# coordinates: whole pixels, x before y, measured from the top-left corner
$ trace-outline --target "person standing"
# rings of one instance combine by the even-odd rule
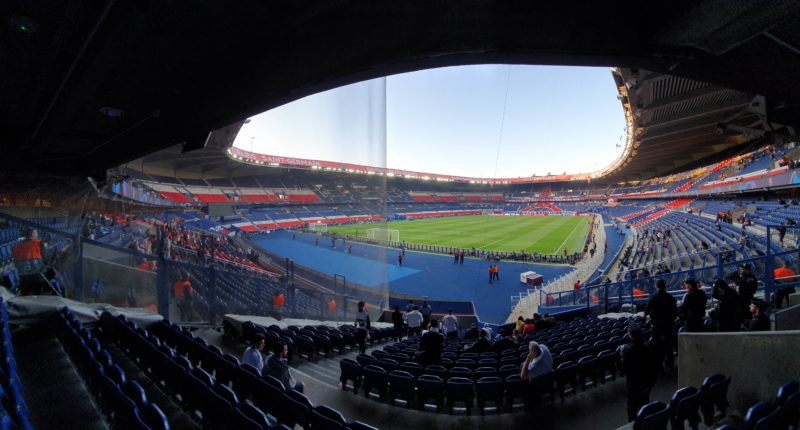
[[[780,287],[780,284],[784,284],[793,283],[797,281],[795,272],[790,268],[787,260],[782,265],[773,271],[775,283],[779,287],[773,295],[773,303],[775,308],[778,309],[782,307],[783,301],[796,291],[795,287]]]
[[[442,320],[442,324],[445,334],[448,339],[453,339],[457,338],[457,334],[459,325],[458,322],[458,318],[454,315],[452,309],[448,309],[448,313]]]
[[[403,262],[404,256],[402,252],[400,254],[399,252],[397,258],[398,262],[398,266],[402,266],[403,264]]]
[[[358,304],[358,308],[355,319],[356,335],[356,341],[358,342],[360,353],[364,354],[366,349],[365,345],[369,335],[369,331],[371,327],[370,318],[365,308],[365,302],[361,301]]]
[[[44,266],[43,259],[45,254],[43,242],[39,240],[38,231],[34,229],[30,229],[25,233],[26,239],[14,245],[11,249],[15,265],[20,275],[40,274]]]
[[[459,260],[459,254],[458,250],[455,250],[454,253],[454,264],[457,264]]]
[[[739,311],[739,303],[740,299],[737,292],[730,287],[726,281],[722,279],[718,279],[713,286],[712,297],[719,301],[713,312],[714,319],[717,321],[717,330],[721,332],[739,331],[741,323],[741,319]]]
[[[750,313],[749,308],[751,301],[757,290],[758,286],[758,282],[752,272],[752,265],[748,263],[740,264],[739,272],[731,277],[738,284],[738,293],[740,301],[740,315],[743,320],[750,318]]]
[[[409,337],[417,335],[421,333],[421,327],[423,319],[422,315],[419,311],[417,306],[414,306],[411,312],[406,313],[405,317],[408,328],[409,333],[408,334]]]
[[[394,338],[395,342],[399,342],[402,338],[403,334],[403,314],[399,311],[399,306],[395,306],[394,311],[392,314],[392,321],[394,328]]]
[[[656,286],[657,292],[648,302],[645,309],[645,316],[649,315],[653,326],[652,337],[654,339],[656,348],[661,358],[658,363],[664,362],[669,369],[674,368],[673,343],[673,327],[675,319],[677,315],[677,303],[675,298],[666,291],[666,285],[664,279],[659,279]]]
[[[655,354],[652,348],[645,344],[641,329],[637,327],[631,327],[628,334],[631,343],[621,347],[622,365],[623,371],[626,377],[627,411],[629,421],[634,421],[640,408],[649,402],[650,392],[657,378],[657,367],[653,366],[655,359]]]
[[[422,327],[425,329],[428,327],[430,321],[431,313],[432,310],[430,305],[429,305],[427,301],[423,301],[423,304],[420,311],[423,317]]]
[[[499,282],[499,265],[497,264],[495,264],[493,270],[494,279]]]
[[[494,274],[493,269],[493,265],[490,264],[488,269],[488,273],[489,283],[492,284]]]
[[[464,264],[464,254],[465,254],[463,250],[462,249],[459,253],[459,264],[462,265]]]
[[[688,290],[683,299],[679,310],[685,321],[687,331],[692,332],[699,332],[703,331],[703,320],[705,316],[705,310],[707,298],[704,292],[700,290],[695,279],[689,278],[684,281],[684,287]]]

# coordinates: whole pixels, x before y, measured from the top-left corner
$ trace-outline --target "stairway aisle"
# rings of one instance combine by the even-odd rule
[[[54,333],[38,328],[24,327],[13,331],[12,337],[18,369],[22,383],[23,395],[30,412],[30,421],[34,429],[91,430],[108,430],[109,426],[90,393],[85,383]]]

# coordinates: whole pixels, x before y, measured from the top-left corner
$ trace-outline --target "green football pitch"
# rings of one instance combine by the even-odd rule
[[[591,217],[585,216],[460,216],[453,217],[339,226],[330,226],[328,230],[339,234],[362,237],[367,237],[369,228],[385,228],[399,230],[400,241],[417,244],[464,248],[472,248],[495,251],[517,251],[536,252],[546,254],[561,254],[566,246],[569,253],[581,249],[589,229]]]

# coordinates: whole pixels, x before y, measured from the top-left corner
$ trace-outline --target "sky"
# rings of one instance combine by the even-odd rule
[[[350,163],[434,173],[484,178],[509,178],[536,175],[592,172],[607,166],[620,155],[625,123],[623,110],[609,68],[541,66],[480,65],[441,68],[390,76],[347,86],[310,96],[257,115],[242,127],[234,143],[238,148],[264,154]]]

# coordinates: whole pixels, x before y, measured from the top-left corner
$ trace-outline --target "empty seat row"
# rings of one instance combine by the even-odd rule
[[[732,378],[716,373],[705,378],[700,389],[690,386],[684,387],[675,391],[668,405],[657,401],[646,404],[640,409],[634,422],[633,430],[666,430],[668,422],[672,430],[682,430],[687,422],[692,429],[697,429],[702,421],[708,427],[726,416],[726,411],[729,405],[727,398],[727,392]]]
[[[17,369],[7,311],[4,301],[0,297],[0,325],[2,332],[0,354],[0,429],[18,428],[26,430],[31,428],[28,409],[22,395],[22,386]]]
[[[338,411],[321,405],[315,407],[302,393],[287,388],[278,380],[271,376],[263,376],[255,369],[247,365],[240,365],[237,358],[223,353],[216,347],[165,320],[152,325],[149,332],[124,319],[105,315],[101,319],[100,328],[103,338],[116,339],[132,358],[139,361],[141,367],[189,412],[201,414],[201,423],[212,428],[242,428],[246,429],[289,428],[300,425],[304,428],[325,429],[372,428],[362,423],[347,423]]]

